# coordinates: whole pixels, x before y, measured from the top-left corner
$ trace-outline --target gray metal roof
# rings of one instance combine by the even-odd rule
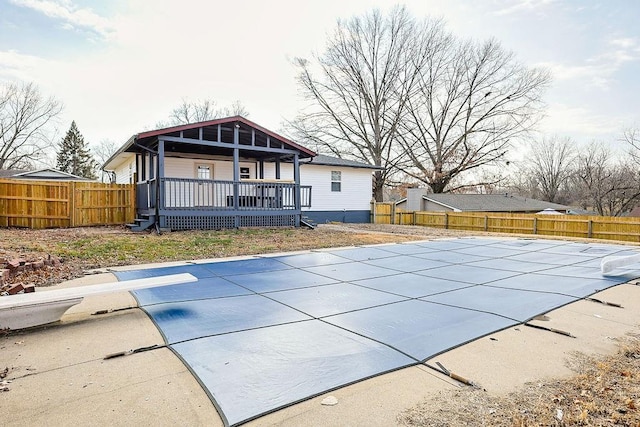
[[[571,207],[554,203],[508,194],[455,194],[443,193],[441,194],[430,194],[422,196],[425,199],[456,210],[465,211],[498,212],[535,212],[550,208],[559,211],[567,211]]]
[[[44,180],[61,180],[84,181],[94,181],[90,179],[51,168],[46,168],[32,171],[28,171],[16,174],[11,176],[12,179],[21,179]]]
[[[0,178],[3,178],[12,177],[15,175],[25,172],[27,172],[26,170],[16,169],[4,169],[0,170]]]
[[[340,158],[330,156],[321,154],[318,154],[310,159],[301,160],[301,164],[310,164],[328,166],[335,166],[348,167],[361,168],[374,169],[379,170],[384,168],[356,161]]]

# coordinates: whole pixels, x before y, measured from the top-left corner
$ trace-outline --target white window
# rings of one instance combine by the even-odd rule
[[[334,192],[341,192],[341,171],[331,171],[331,191]]]
[[[196,178],[199,179],[212,179],[213,174],[212,173],[212,165],[202,164],[198,164],[196,167]]]
[[[250,168],[248,167],[240,167],[240,178],[243,179],[250,179],[251,177],[250,172]]]

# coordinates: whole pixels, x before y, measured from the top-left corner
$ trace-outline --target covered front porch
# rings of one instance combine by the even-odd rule
[[[153,226],[175,230],[186,229],[216,229],[249,226],[300,226],[302,208],[311,206],[311,186],[300,186],[299,159],[315,156],[313,152],[292,142],[241,117],[240,116],[145,132],[135,136],[121,149],[121,153],[135,153],[135,179],[137,191],[137,221],[131,228],[141,230]]]

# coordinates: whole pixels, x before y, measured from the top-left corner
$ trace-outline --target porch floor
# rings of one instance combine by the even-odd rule
[[[536,316],[640,276],[640,268],[614,271],[615,275],[601,276],[599,267],[602,256],[637,254],[622,245],[572,243],[567,241],[465,238],[459,239],[315,251],[307,253],[201,263],[184,266],[113,272],[121,280],[188,272],[197,277],[198,282],[133,291],[133,295],[159,328],[167,344],[178,354],[200,381],[227,425],[235,425],[336,388],[404,367],[419,364],[441,353],[488,334],[528,321]]]

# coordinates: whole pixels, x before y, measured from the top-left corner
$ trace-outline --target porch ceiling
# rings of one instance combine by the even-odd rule
[[[225,156],[229,157],[233,156],[233,150],[234,149],[195,144],[185,144],[177,142],[165,142],[165,154],[173,153],[177,154],[179,153],[201,155],[206,155]],[[248,147],[241,146],[241,157],[250,158],[266,161],[275,161],[276,157],[274,153],[252,150]],[[280,159],[285,161],[291,156],[281,155]],[[157,149],[157,143],[156,141],[154,149]]]

